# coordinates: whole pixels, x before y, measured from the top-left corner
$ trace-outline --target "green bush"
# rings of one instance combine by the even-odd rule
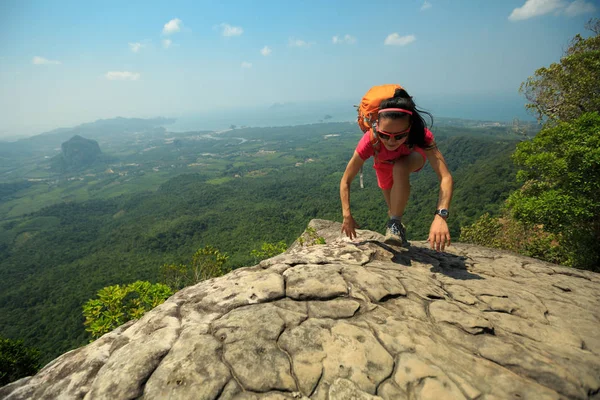
[[[553,263],[569,265],[569,252],[561,243],[562,237],[545,231],[542,225],[527,225],[513,218],[505,211],[501,218],[494,218],[487,213],[483,215],[473,224],[462,228],[459,241],[477,244],[482,246],[507,250]]]
[[[22,340],[13,340],[0,337],[0,387],[24,377],[33,375],[40,369],[40,353],[37,349],[25,346]]]
[[[273,257],[286,251],[288,247],[284,241],[281,241],[277,243],[270,243],[264,242],[262,245],[260,250],[252,250],[250,254],[255,257],[256,262]]]
[[[298,242],[303,246],[307,246],[320,245],[327,244],[323,237],[319,236],[315,228],[311,227],[307,227],[306,231],[303,235],[298,238]]]
[[[153,284],[143,281],[137,281],[125,286],[116,285],[103,288],[97,294],[98,298],[90,300],[83,305],[83,313],[85,320],[86,331],[90,333],[93,339],[96,339],[118,327],[128,321],[141,318],[146,312],[163,303],[173,292],[168,286],[160,283]]]

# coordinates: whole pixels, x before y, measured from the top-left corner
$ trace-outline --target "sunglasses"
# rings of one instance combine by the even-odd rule
[[[386,141],[391,139],[393,136],[397,142],[403,139],[409,135],[411,129],[410,125],[406,130],[399,132],[391,133],[383,131],[380,130],[376,128],[376,130],[378,134],[381,139]]]

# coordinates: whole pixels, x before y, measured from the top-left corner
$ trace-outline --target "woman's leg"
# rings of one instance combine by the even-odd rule
[[[391,189],[382,189],[383,194],[387,205],[388,207],[388,217],[392,215],[391,212]]]
[[[393,170],[393,184],[392,188],[389,192],[389,200],[384,189],[384,195],[388,204],[389,210],[393,216],[401,217],[403,214],[409,198],[410,192],[410,184],[409,177],[410,173],[418,170],[423,167],[425,160],[421,154],[417,152],[412,152],[412,153],[399,159],[394,163]]]

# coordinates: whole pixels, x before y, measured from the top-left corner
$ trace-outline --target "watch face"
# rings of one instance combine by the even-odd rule
[[[441,209],[436,211],[437,214],[443,217],[448,217],[449,213],[447,209]]]

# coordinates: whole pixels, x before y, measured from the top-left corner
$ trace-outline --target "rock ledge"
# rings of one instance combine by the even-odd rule
[[[383,244],[381,234],[359,230],[359,238],[352,242],[340,236],[340,223],[313,219],[309,224],[328,244],[307,246],[311,236],[305,233],[304,247],[298,241],[284,254],[182,290],[138,321],[126,324],[90,344],[60,356],[35,375],[0,388],[0,398],[11,399],[341,399],[587,399],[600,397],[600,275],[553,265],[508,253],[465,244],[452,245],[447,253],[434,253],[423,243],[415,243],[407,250],[393,249]]]

